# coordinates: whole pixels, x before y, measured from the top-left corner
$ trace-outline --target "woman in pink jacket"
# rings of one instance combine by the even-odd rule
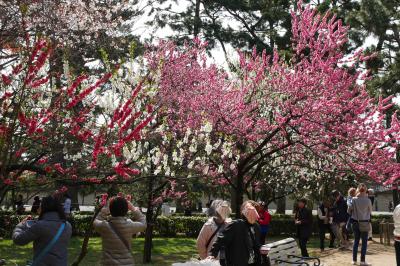
[[[197,239],[197,248],[201,259],[205,259],[209,256],[209,252],[215,241],[219,232],[222,232],[225,228],[227,224],[231,222],[231,220],[229,217],[231,213],[231,210],[228,203],[222,200],[214,200],[211,205],[209,209],[209,214],[210,218],[203,226],[201,230]]]

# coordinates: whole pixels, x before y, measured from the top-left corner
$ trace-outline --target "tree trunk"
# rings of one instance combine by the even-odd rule
[[[240,218],[241,216],[241,211],[240,213],[241,206],[243,203],[244,186],[243,181],[243,175],[239,174],[238,174],[236,178],[236,187],[234,195],[235,208],[234,208],[236,216],[236,218]]]
[[[145,233],[144,251],[143,254],[143,263],[151,263],[152,249],[153,245],[152,241],[153,237],[153,222],[154,224],[153,217],[153,209],[152,207],[147,209],[146,217],[147,227]]]
[[[282,197],[284,198],[278,198],[280,199],[276,200],[277,210],[276,208],[276,213],[281,214],[285,214],[286,208],[286,197]]]
[[[274,52],[275,41],[274,43],[274,39],[270,34],[269,39],[270,37],[270,44],[271,54],[272,56]],[[271,32],[273,32],[274,27],[274,23],[273,21],[269,21],[269,27]],[[273,60],[273,58],[271,55],[271,59],[269,60]],[[272,61],[271,62],[272,64]]]
[[[392,189],[393,201],[394,207],[395,207],[400,203],[399,200],[398,186],[398,182],[397,182],[393,184],[393,191]],[[392,117],[394,110],[392,107],[391,109],[387,110],[386,115],[386,128],[390,128],[391,127]],[[396,160],[399,164],[400,162],[400,145],[397,145],[396,154]]]
[[[398,189],[397,185],[395,185],[392,191],[393,199],[393,206],[395,207],[399,204],[399,200]]]
[[[182,204],[182,199],[180,198],[179,197],[176,201],[176,213],[183,213],[185,208],[184,207]]]
[[[88,251],[88,247],[89,241],[93,228],[93,223],[99,212],[100,212],[101,208],[97,208],[95,211],[93,216],[90,222],[90,224],[86,232],[85,231],[85,236],[83,241],[80,253],[78,256],[71,265],[74,266],[78,266],[84,258],[86,255]]]
[[[69,186],[68,188],[68,192],[71,197],[71,206],[73,210],[79,211],[79,203],[78,199],[79,187],[73,186]]]
[[[201,26],[200,11],[200,0],[196,0],[195,7],[194,23],[193,32],[194,37],[197,37],[200,31]]]
[[[11,202],[12,210],[15,211],[16,209],[15,200],[16,202],[15,188],[12,188],[11,193]]]
[[[96,218],[100,211],[101,211],[102,207],[97,207],[99,208],[95,208],[94,214],[91,219],[90,223],[87,230],[86,230],[84,238],[80,252],[78,256],[71,265],[72,266],[78,266],[82,261],[88,252],[88,250],[89,240],[93,230],[94,226],[93,224]],[[115,184],[113,184],[111,188],[108,189],[107,193],[109,196],[113,195],[112,192],[117,189]]]
[[[0,206],[1,206],[3,202],[6,197],[7,193],[9,189],[8,186],[4,186],[1,190],[0,188],[1,193],[0,191]]]
[[[153,227],[154,218],[153,199],[153,192],[154,182],[153,178],[148,178],[147,183],[148,195],[147,204],[146,221],[147,225],[145,233],[145,239],[143,255],[143,263],[151,263],[152,249]]]
[[[236,189],[232,186],[230,186],[230,196],[231,208],[234,212],[236,209],[236,193],[237,195]]]

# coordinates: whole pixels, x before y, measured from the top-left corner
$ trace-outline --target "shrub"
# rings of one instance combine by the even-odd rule
[[[12,234],[13,231],[16,225],[24,219],[25,219],[27,215],[23,215],[5,214],[1,214],[0,217],[0,237],[7,238],[11,238]]]
[[[181,236],[192,237],[197,237],[203,225],[207,220],[209,218],[202,216],[171,216],[167,217],[163,216],[159,216],[154,225],[154,235],[162,237],[177,237]],[[276,215],[274,214],[271,221],[269,235],[272,236],[292,236],[296,234],[296,228],[291,215]],[[26,217],[26,215],[17,215],[0,213],[0,237],[10,238],[13,230],[18,223]],[[92,215],[76,213],[71,217],[70,222],[73,227],[73,235],[78,236],[83,236],[88,229]],[[373,232],[378,235],[379,231],[379,223],[384,219],[387,221],[392,222],[392,217],[385,215],[386,216],[379,215],[381,216],[373,216],[372,222]],[[316,217],[313,218],[313,230],[314,234],[318,234],[318,221]],[[92,232],[93,237],[97,235],[95,232]]]
[[[154,228],[154,234],[156,235],[168,237],[175,237],[177,234],[177,227],[174,218],[171,218],[163,216],[159,216],[156,221]]]
[[[72,234],[76,236],[84,236],[87,230],[88,231],[89,230],[90,222],[92,218],[93,214],[92,215],[84,214],[74,214],[69,220],[70,224],[71,223],[73,230]],[[92,235],[97,235],[97,232],[96,234],[93,230]]]

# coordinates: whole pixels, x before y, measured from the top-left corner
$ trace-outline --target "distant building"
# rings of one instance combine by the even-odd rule
[[[393,189],[391,185],[387,185],[389,186],[379,186],[375,187],[375,202],[373,207],[374,211],[389,212],[389,208],[390,204],[391,201],[393,205]]]

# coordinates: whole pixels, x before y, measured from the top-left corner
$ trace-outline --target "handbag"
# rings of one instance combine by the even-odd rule
[[[356,201],[353,201],[354,209],[354,210],[357,215],[356,219],[357,219],[353,225],[356,224],[357,224],[358,228],[359,231],[363,233],[367,232],[368,233],[370,228],[369,221],[370,220],[359,220],[358,215],[357,209],[356,206]]]
[[[60,226],[55,236],[39,254],[32,262],[28,262],[27,265],[28,266],[34,266],[38,265],[41,261],[54,246],[60,237],[64,230],[66,225],[64,221]]]

